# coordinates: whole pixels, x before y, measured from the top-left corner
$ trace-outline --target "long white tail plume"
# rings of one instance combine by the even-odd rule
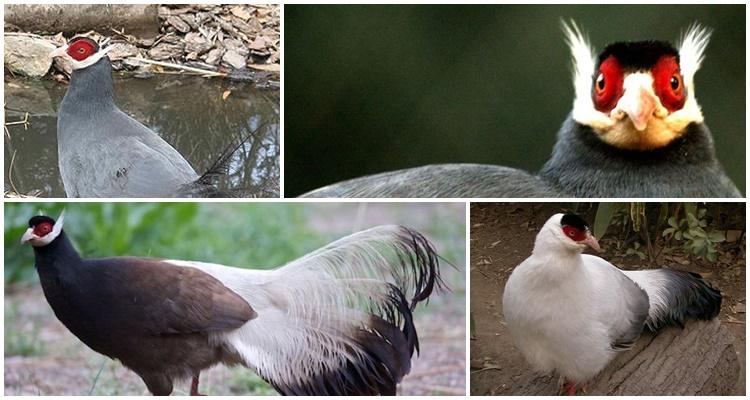
[[[412,352],[419,349],[417,334],[412,319],[412,312],[417,303],[427,299],[435,287],[442,285],[439,275],[439,259],[432,245],[419,233],[401,226],[380,226],[345,237],[271,272],[231,268],[213,264],[175,261],[169,263],[198,268],[210,274],[248,301],[258,315],[239,329],[216,337],[237,351],[246,363],[283,394],[332,395],[377,394],[395,394],[397,384],[410,369]]]

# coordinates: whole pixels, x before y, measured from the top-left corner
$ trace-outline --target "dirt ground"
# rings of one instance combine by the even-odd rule
[[[461,234],[450,235],[450,241],[432,239],[437,249],[454,248],[451,258],[457,268],[443,264],[442,275],[451,290],[433,293],[427,305],[420,305],[414,313],[421,351],[412,358],[412,369],[399,386],[399,395],[464,395],[466,391],[466,322],[465,271],[464,204],[430,204],[419,207],[391,207],[387,204],[369,204],[365,206],[352,203],[335,207],[324,204],[314,205],[314,217],[310,222],[313,227],[336,232],[397,221],[412,226],[420,226],[420,221],[438,221],[455,225],[455,230]],[[67,330],[55,317],[45,299],[40,287],[36,284],[5,288],[5,339],[7,351],[9,339],[15,341],[14,348],[28,348],[30,354],[5,357],[4,378],[4,395],[148,395],[145,386],[138,376],[120,364],[89,349]],[[200,391],[209,395],[275,395],[275,391],[246,368],[217,366],[201,374]],[[189,382],[176,383],[174,395],[188,395]],[[352,214],[349,209],[356,210],[356,218],[342,218]]]
[[[470,395],[514,395],[530,376],[537,376],[515,348],[504,324],[502,310],[503,288],[514,267],[524,260],[531,253],[535,236],[549,216],[569,209],[566,205],[551,203],[473,203],[471,207],[470,275],[471,289],[471,314],[474,325],[470,342]],[[677,248],[657,260],[662,265],[700,273],[723,293],[722,309],[719,318],[736,338],[735,346],[741,366],[740,378],[736,385],[735,395],[745,395],[745,336],[746,274],[744,253],[735,242],[721,245],[719,262],[715,264],[699,261],[684,264],[687,257]],[[614,239],[604,238],[600,242],[604,251],[601,256],[623,269],[642,269],[644,262],[634,256],[627,257],[617,254],[614,248]]]

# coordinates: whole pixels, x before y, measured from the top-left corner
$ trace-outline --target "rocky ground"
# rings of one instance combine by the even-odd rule
[[[101,42],[107,38],[113,48],[108,54],[116,71],[162,72],[165,66],[136,60],[141,59],[192,67],[200,70],[230,73],[239,70],[260,70],[278,73],[280,64],[280,9],[278,5],[162,5],[157,8],[159,32],[155,37],[138,37],[130,34],[123,29],[111,28],[107,31],[78,32]],[[66,43],[73,35],[60,33],[52,34],[41,32],[23,32],[22,28],[5,23],[5,68],[10,74],[34,77],[44,77],[53,65],[46,56],[53,49]],[[70,66],[58,60],[54,64],[53,76],[59,79],[70,74]]]

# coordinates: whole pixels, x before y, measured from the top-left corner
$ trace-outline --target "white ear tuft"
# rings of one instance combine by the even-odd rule
[[[704,52],[709,42],[712,30],[704,27],[696,22],[689,27],[687,31],[682,37],[679,42],[680,67],[683,78],[688,89],[692,89],[694,76],[700,67],[704,57]]]
[[[64,220],[65,210],[63,210],[57,220],[55,224],[55,226],[60,226],[60,229],[62,229],[64,222]]]
[[[52,232],[48,234],[48,235],[44,237],[50,239],[46,242],[51,242],[51,240],[55,239],[61,232],[63,228],[64,220],[64,210],[63,210],[60,215],[59,217],[54,224]]]
[[[568,22],[562,20],[561,25],[566,41],[571,53],[573,70],[573,82],[575,93],[575,97],[573,111],[574,117],[579,123],[583,119],[587,119],[589,114],[594,108],[593,101],[591,97],[591,88],[593,76],[595,72],[595,55],[587,37],[582,32],[573,19]]]

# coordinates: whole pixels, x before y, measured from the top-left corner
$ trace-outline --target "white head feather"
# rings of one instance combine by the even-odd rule
[[[708,45],[710,37],[712,33],[711,29],[703,27],[696,23],[689,27],[687,31],[679,41],[679,45],[680,67],[684,82],[689,91],[693,92],[693,82],[694,76],[700,67],[704,58],[704,52]]]

